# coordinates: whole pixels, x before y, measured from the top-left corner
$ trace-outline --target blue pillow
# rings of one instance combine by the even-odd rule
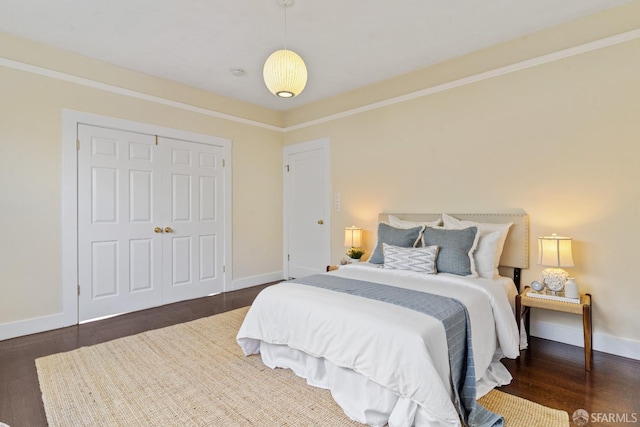
[[[423,242],[424,246],[439,246],[439,250],[436,265],[438,273],[448,273],[465,276],[472,276],[477,277],[477,273],[475,269],[473,254],[477,244],[478,227],[472,227],[460,230],[448,229],[439,229],[426,227],[423,233]]]
[[[407,229],[395,228],[385,223],[379,223],[378,230],[378,242],[373,254],[369,260],[370,263],[379,264],[384,264],[383,243],[400,247],[415,247],[418,242],[419,242],[424,226],[419,226]]]

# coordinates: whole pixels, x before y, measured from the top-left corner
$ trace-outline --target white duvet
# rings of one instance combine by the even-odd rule
[[[261,353],[266,366],[290,368],[313,385],[330,389],[335,399],[349,417],[365,424],[399,426],[407,425],[458,426],[460,421],[451,399],[452,395],[446,338],[441,322],[419,312],[383,302],[295,283],[281,283],[262,290],[252,305],[237,335],[237,340],[246,355]],[[395,286],[457,298],[467,307],[472,327],[472,341],[479,397],[494,386],[508,383],[512,377],[498,361],[502,356],[514,358],[519,354],[518,328],[514,319],[512,302],[516,291],[511,279],[475,279],[445,274],[429,275],[407,271],[377,268],[367,263],[349,265],[327,274]]]

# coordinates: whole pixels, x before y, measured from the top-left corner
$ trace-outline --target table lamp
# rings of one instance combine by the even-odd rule
[[[571,245],[572,238],[568,237],[561,237],[553,234],[550,236],[538,237],[538,264],[547,267],[543,270],[542,275],[543,282],[552,294],[557,294],[563,291],[564,287],[569,275],[562,267],[574,267]]]
[[[363,254],[364,254],[364,250],[360,249],[362,245],[362,228],[353,226],[345,228],[345,233],[344,246],[350,248],[347,252],[347,254],[351,259],[359,261]]]

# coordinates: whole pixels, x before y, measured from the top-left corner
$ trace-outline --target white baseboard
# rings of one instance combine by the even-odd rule
[[[69,318],[62,313],[58,313],[52,315],[0,324],[0,341],[13,338],[70,326],[76,324],[73,322],[69,323]],[[245,278],[233,281],[231,287],[228,291],[237,290],[276,281],[283,280],[285,274],[281,271]]]
[[[284,280],[284,271],[278,271],[261,275],[238,279],[233,280],[231,285],[231,289],[227,289],[226,291],[233,291],[251,287],[263,284],[277,281]]]
[[[8,339],[32,334],[60,328],[70,326],[73,324],[68,322],[67,316],[62,313],[58,313],[52,315],[0,324],[0,340]]]
[[[581,347],[584,347],[583,332],[582,328],[575,328],[555,323],[538,321],[532,319],[530,332],[532,336],[551,340]],[[640,342],[617,337],[605,334],[594,332],[593,335],[592,348],[593,350],[616,355],[637,360],[640,360]]]

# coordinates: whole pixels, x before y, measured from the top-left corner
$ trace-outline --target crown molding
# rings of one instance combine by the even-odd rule
[[[544,55],[476,74],[406,94],[326,116],[291,126],[281,127],[268,124],[169,99],[140,92],[53,70],[0,57],[0,66],[35,74],[114,93],[214,117],[239,123],[279,132],[289,132],[351,116],[456,88],[507,74],[572,57],[578,55],[613,46],[640,38],[640,29],[636,29]]]
[[[50,69],[32,65],[0,57],[0,66],[14,69],[77,84],[88,87],[126,96],[180,109],[210,116],[239,123],[276,131],[283,131],[282,127],[272,125],[224,113],[209,109],[188,104],[157,96],[151,95],[141,92],[112,85]]]
[[[330,115],[317,119],[286,127],[283,131],[288,132],[350,116],[396,104],[478,82],[496,77],[564,59],[630,41],[640,39],[640,28],[631,31],[608,37],[551,53],[466,77],[377,102]]]

